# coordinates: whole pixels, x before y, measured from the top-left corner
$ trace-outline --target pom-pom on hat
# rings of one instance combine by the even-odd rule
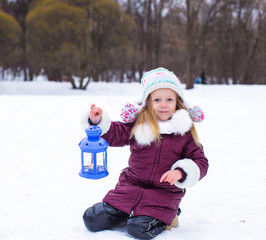
[[[189,113],[191,117],[194,122],[198,122],[199,123],[203,121],[205,117],[204,114],[203,110],[198,106],[194,106],[193,108],[188,108]]]
[[[121,113],[120,115],[123,121],[124,122],[129,123],[134,122],[137,116],[138,112],[138,108],[133,105],[134,104],[127,103],[122,109]]]
[[[158,89],[163,88],[169,88],[175,91],[182,100],[184,101],[184,95],[181,87],[181,83],[174,73],[164,68],[158,68],[147,72],[142,76],[141,83],[144,89],[142,99],[143,104],[145,104],[148,96],[150,93]]]

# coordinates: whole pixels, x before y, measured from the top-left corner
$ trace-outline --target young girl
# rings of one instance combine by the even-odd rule
[[[99,124],[103,132],[102,137],[112,146],[120,146],[129,145],[131,153],[127,168],[123,170],[115,188],[107,193],[102,202],[94,205],[86,210],[83,217],[86,227],[91,231],[98,231],[112,228],[124,224],[127,231],[130,235],[140,239],[149,239],[154,237],[170,226],[175,222],[180,210],[179,205],[186,191],[186,187],[191,187],[206,175],[208,167],[208,161],[199,142],[193,122],[185,103],[180,81],[173,73],[162,67],[148,72],[142,78],[141,82],[144,88],[142,100],[142,106],[137,113],[136,119],[130,119],[131,113],[136,113],[136,109],[129,109],[129,104],[122,114],[127,123],[117,122],[111,122],[106,112],[92,103],[90,111],[82,116],[81,123],[84,129],[90,124]]]

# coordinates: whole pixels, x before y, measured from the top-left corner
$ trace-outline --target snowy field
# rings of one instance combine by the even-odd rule
[[[107,191],[115,186],[120,172],[126,166],[129,153],[128,148],[108,148],[109,177],[99,180],[89,180],[79,177],[80,163],[80,150],[77,143],[86,136],[79,124],[80,113],[94,102],[108,111],[113,120],[120,120],[120,109],[128,102],[133,102],[140,97],[141,89],[140,84],[98,83],[91,83],[86,91],[70,90],[70,83],[50,83],[43,81],[29,83],[0,81],[0,233],[0,240],[74,240],[103,239],[120,240],[133,239],[122,229],[92,233],[87,231],[83,224],[82,217],[84,210],[95,203],[101,201]],[[196,126],[210,164],[208,176],[188,190],[181,204],[180,227],[162,233],[155,240],[254,240],[264,240],[266,236],[266,137],[266,86],[208,86],[196,85],[193,90],[184,90],[187,101],[200,106],[205,111],[206,119]]]

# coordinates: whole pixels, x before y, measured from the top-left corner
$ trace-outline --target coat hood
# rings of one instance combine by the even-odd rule
[[[180,109],[175,112],[170,120],[166,121],[160,121],[158,122],[160,130],[160,134],[173,134],[177,135],[178,134],[183,135],[191,129],[192,125],[192,120],[188,112],[189,111],[183,110],[185,109]],[[150,125],[146,122],[142,125],[137,126],[134,135],[137,142],[141,145],[150,145],[154,140],[155,142],[156,138],[152,131]]]

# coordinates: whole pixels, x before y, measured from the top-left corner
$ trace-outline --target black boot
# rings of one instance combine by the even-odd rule
[[[182,211],[181,212],[181,208],[178,208],[178,212],[177,215],[179,216],[180,215]]]
[[[147,216],[135,216],[137,217],[128,218],[126,225],[126,228],[129,234],[137,238],[142,239],[150,239],[156,236],[166,229],[166,224],[159,220],[158,219]]]
[[[94,232],[113,228],[126,221],[129,216],[129,215],[103,202],[100,202],[87,209],[84,213],[83,217],[85,225],[87,229]]]

